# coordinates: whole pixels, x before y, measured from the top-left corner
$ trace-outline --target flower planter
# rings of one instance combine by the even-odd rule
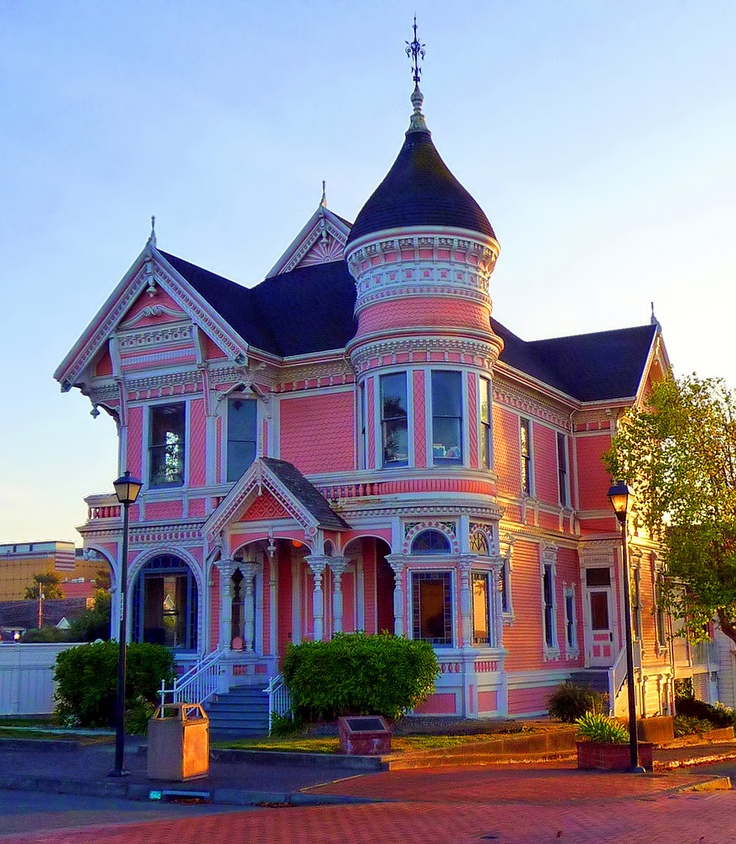
[[[626,771],[630,769],[630,744],[605,744],[587,741],[577,741],[578,769],[591,769],[613,771]],[[652,758],[653,744],[639,742],[639,758],[641,766],[647,771],[652,771],[653,760]]]

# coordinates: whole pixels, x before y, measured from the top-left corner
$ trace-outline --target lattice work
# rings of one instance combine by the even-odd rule
[[[265,492],[263,495],[255,497],[252,504],[245,512],[240,520],[243,521],[254,521],[274,519],[292,519],[291,515],[287,512],[280,502],[273,496]]]
[[[469,439],[469,448],[470,466],[477,469],[479,465],[478,450],[478,417],[477,394],[477,379],[474,373],[468,373],[467,377],[468,385],[468,417]]]
[[[415,456],[415,465],[418,467],[426,467],[427,463],[426,405],[425,386],[425,377],[423,371],[414,371],[413,378],[414,422]]]

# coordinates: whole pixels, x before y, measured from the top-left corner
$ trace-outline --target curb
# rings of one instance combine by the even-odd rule
[[[0,777],[0,789],[18,791],[28,791],[98,797],[114,797],[142,802],[192,797],[211,804],[252,806],[267,805],[312,805],[363,804],[385,802],[381,799],[348,796],[311,794],[302,792],[272,792],[222,787],[209,789],[197,789],[195,784],[190,789],[184,784],[166,784],[174,787],[159,787],[165,784],[145,783],[127,783],[119,781],[106,782],[62,779],[24,775],[15,777],[5,776]],[[154,798],[152,794],[161,795]]]

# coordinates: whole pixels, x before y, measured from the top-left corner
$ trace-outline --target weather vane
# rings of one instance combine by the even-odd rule
[[[422,60],[425,58],[425,45],[420,43],[417,38],[417,29],[416,16],[415,14],[413,26],[414,38],[412,42],[406,42],[406,54],[413,63],[413,79],[417,87],[420,80],[421,68],[418,63],[420,56]]]

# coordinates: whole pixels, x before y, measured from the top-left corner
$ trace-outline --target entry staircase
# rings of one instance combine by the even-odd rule
[[[215,695],[204,704],[210,723],[210,736],[216,739],[259,736],[269,735],[269,698],[265,686],[235,686],[225,693]]]
[[[164,682],[159,693],[162,703],[201,703],[209,716],[211,734],[216,738],[231,738],[268,735],[273,716],[291,717],[291,699],[282,675],[275,675],[267,685],[230,685],[230,669],[226,659],[227,651],[216,649],[202,659],[187,672],[175,680],[172,689],[166,689]]]

